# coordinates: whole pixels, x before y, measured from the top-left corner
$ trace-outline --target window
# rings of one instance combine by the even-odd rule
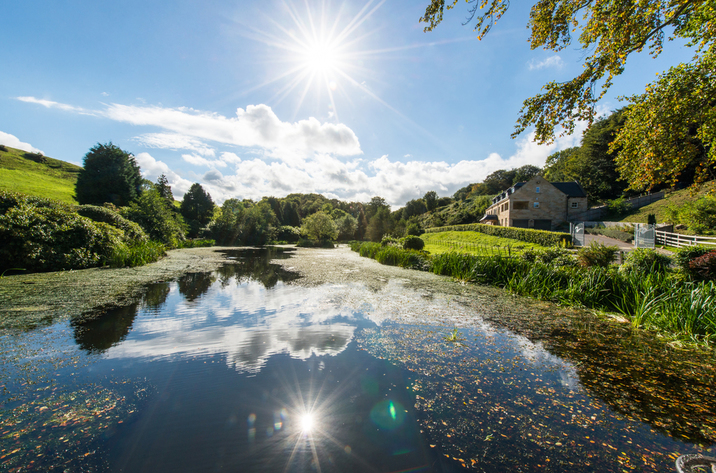
[[[571,204],[571,208],[574,209],[578,208],[579,204],[578,202],[572,202]]]
[[[513,205],[513,209],[516,210],[526,210],[528,207],[528,202],[524,201],[515,201]]]
[[[539,208],[540,204],[539,202],[534,202],[533,207],[535,208]]]
[[[540,187],[538,187],[540,186],[536,187],[536,193],[540,193]]]

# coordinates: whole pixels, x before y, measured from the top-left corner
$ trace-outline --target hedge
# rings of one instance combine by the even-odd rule
[[[494,236],[513,239],[538,244],[544,246],[558,246],[561,244],[571,245],[572,241],[571,235],[564,233],[513,227],[508,227],[480,224],[463,224],[457,225],[427,228],[425,233],[437,233],[451,231],[472,231]]]

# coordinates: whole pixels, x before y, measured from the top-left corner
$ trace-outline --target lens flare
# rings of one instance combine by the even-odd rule
[[[301,419],[301,430],[306,433],[311,431],[314,427],[314,425],[315,425],[313,416],[310,414],[304,414]]]

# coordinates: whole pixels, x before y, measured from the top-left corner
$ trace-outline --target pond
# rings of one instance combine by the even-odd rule
[[[383,279],[379,288],[351,281],[306,285],[291,267],[292,250],[244,250],[231,253],[227,264],[213,273],[189,273],[177,280],[151,284],[137,303],[108,313],[85,325],[60,322],[26,332],[6,332],[1,336],[0,465],[4,471],[262,471],[417,472],[484,471],[674,471],[674,460],[683,453],[711,453],[716,431],[713,368],[688,359],[670,359],[655,341],[628,337],[618,328],[612,334],[585,318],[550,343],[538,342],[489,322],[489,313],[511,307],[510,302],[480,295],[472,299],[415,288],[404,278]]]

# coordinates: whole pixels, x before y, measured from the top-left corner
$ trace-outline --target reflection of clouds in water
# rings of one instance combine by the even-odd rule
[[[258,372],[272,355],[282,353],[298,359],[305,359],[313,355],[335,355],[343,351],[353,337],[355,327],[346,323],[356,319],[355,314],[335,301],[333,287],[305,288],[280,284],[269,291],[257,282],[235,282],[222,288],[220,284],[214,284],[202,298],[189,303],[178,294],[177,286],[173,284],[165,307],[152,313],[153,317],[138,317],[131,333],[123,343],[110,349],[106,354],[111,358],[146,358],[155,359],[174,356],[190,356],[226,353],[228,364],[239,371]]]

